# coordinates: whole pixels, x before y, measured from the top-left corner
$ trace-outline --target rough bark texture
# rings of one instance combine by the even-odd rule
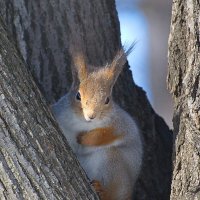
[[[28,65],[47,100],[52,103],[69,90],[71,82],[71,76],[70,71],[71,57],[69,51],[69,46],[74,44],[74,35],[78,36],[86,51],[89,63],[99,66],[108,62],[113,58],[117,49],[121,47],[119,25],[114,0],[83,0],[67,0],[45,0],[41,1],[35,0],[30,1],[20,0],[0,0],[0,12],[4,19],[10,32],[15,39],[19,49]],[[143,169],[135,191],[135,199],[141,200],[145,199],[152,200],[161,200],[169,199],[171,174],[171,157],[172,135],[165,123],[152,109],[146,97],[145,92],[134,84],[131,73],[127,65],[119,79],[114,90],[114,95],[117,102],[137,120],[144,138],[144,146],[145,152],[144,156]]]
[[[1,11],[0,11],[10,31],[16,40],[20,51],[31,70],[35,78],[39,84],[47,100],[51,103],[56,100],[65,93],[69,89],[71,82],[70,68],[71,62],[71,57],[69,51],[69,45],[77,45],[76,39],[83,43],[87,55],[90,62],[97,65],[103,64],[114,56],[114,53],[120,45],[119,26],[113,1],[87,1],[75,0],[60,0],[56,1],[52,0],[34,1],[15,0],[13,1],[8,0],[4,1],[2,0],[0,2]],[[74,38],[75,34],[79,37]]]
[[[0,21],[0,200],[9,199],[9,200],[22,199],[29,199],[33,200],[38,199],[94,199],[98,199],[94,194],[90,187],[86,178],[78,164],[64,138],[53,120],[45,101],[41,96],[17,51],[8,39],[8,36],[5,29],[2,25],[2,21]]]
[[[169,41],[169,64],[168,85],[174,99],[175,104],[175,108],[173,121],[174,125],[174,166],[172,187],[171,194],[171,200],[200,200],[200,83],[200,41],[199,37],[200,23],[200,2],[197,0],[190,1],[174,0],[171,25],[171,31]]]

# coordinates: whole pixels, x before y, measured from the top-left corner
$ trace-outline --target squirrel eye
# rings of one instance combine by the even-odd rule
[[[108,104],[110,100],[107,96],[105,103],[106,104]]]
[[[76,99],[80,101],[81,101],[81,96],[79,91],[76,95]]]

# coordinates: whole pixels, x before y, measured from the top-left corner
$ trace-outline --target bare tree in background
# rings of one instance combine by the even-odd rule
[[[69,51],[69,46],[74,44],[74,35],[79,35],[81,42],[84,44],[89,62],[94,65],[99,66],[112,60],[117,49],[121,48],[119,24],[116,11],[114,0],[85,0],[84,3],[80,0],[60,0],[56,1],[50,0],[37,1],[37,0],[28,1],[20,0],[0,0],[0,13],[6,25],[11,37],[15,38],[17,47],[22,55],[34,77],[43,94],[50,103],[52,103],[69,90],[71,82],[71,76],[70,71],[71,57]],[[140,127],[144,140],[144,146],[145,152],[142,171],[135,192],[135,199],[142,200],[165,200],[169,199],[171,175],[171,161],[172,135],[165,123],[153,110],[147,99],[144,91],[135,85],[132,79],[132,75],[127,64],[114,89],[115,100],[137,120]],[[10,114],[19,112],[19,106],[26,108],[26,115],[22,115],[21,119],[22,121],[31,116],[36,122],[31,124],[33,129],[38,131],[34,136],[35,144],[29,137],[26,141],[30,143],[30,146],[35,145],[39,148],[37,143],[44,130],[48,132],[49,128],[38,129],[38,126],[46,123],[39,118],[37,112],[43,112],[42,118],[47,119],[51,121],[51,117],[47,111],[41,107],[34,109],[35,105],[31,108],[22,104],[24,92],[20,92],[21,98],[16,102],[17,108],[14,107]],[[59,154],[60,152],[67,171],[61,169],[63,168],[53,162],[46,166],[55,171],[66,173],[64,177],[68,177],[69,184],[80,184],[78,176],[79,171],[78,168],[73,169],[75,179],[68,173],[75,166],[67,161],[64,155],[68,155],[66,148],[61,145],[57,147],[57,143],[52,138],[62,137],[55,131],[51,138],[53,147],[59,148],[54,156],[60,160]],[[37,89],[26,81],[23,83],[23,73],[20,73],[22,81],[17,81],[15,84],[26,84],[27,90],[27,99],[32,93],[28,90],[32,89],[34,93]],[[28,105],[33,101],[39,102],[38,98],[38,93],[25,101]],[[35,155],[30,155],[29,162],[40,156],[36,150]],[[46,155],[49,154],[49,149],[42,149],[45,154],[41,159],[47,159]],[[4,115],[3,119],[8,125],[4,127],[6,131],[10,126],[7,121],[7,115]],[[54,179],[47,172],[44,176],[50,181]],[[12,157],[15,156],[4,147],[4,151]],[[30,189],[35,183],[34,176],[32,176]],[[16,167],[14,171],[10,170],[9,174],[13,175],[18,168]],[[25,152],[29,146],[25,146],[21,152]],[[88,189],[84,185],[80,187],[80,194],[83,188]],[[14,67],[9,72],[10,74],[15,73]],[[25,173],[25,178],[29,177],[30,173]],[[56,182],[54,187],[61,187]],[[74,193],[79,193],[79,186]],[[24,138],[19,138],[19,143]],[[0,104],[1,108],[0,112],[2,112],[2,104]],[[70,162],[76,162],[71,158]],[[22,190],[16,190],[20,194]],[[84,194],[90,198],[87,192]],[[20,187],[21,181],[16,188]],[[5,91],[2,93],[7,97]],[[37,188],[41,186],[38,182]],[[19,130],[23,129],[19,125]],[[2,169],[7,169],[4,165]],[[48,186],[49,190],[53,186]],[[9,142],[12,143],[12,137]],[[69,191],[63,190],[63,193]],[[4,187],[4,191],[8,188]],[[27,74],[24,75],[27,79]]]
[[[171,23],[171,31],[169,41],[169,63],[168,86],[173,96],[175,104],[174,119],[173,117],[175,141],[174,146],[174,168],[172,185],[171,196],[171,200],[200,200],[200,40],[199,36],[200,30],[200,3],[198,0],[190,1],[184,1],[178,0],[173,2],[172,18]]]

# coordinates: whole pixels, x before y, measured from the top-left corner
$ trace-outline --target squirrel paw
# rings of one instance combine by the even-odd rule
[[[82,133],[79,133],[76,139],[77,139],[77,143],[80,144],[82,144],[83,140],[84,132],[80,132]]]
[[[104,190],[102,185],[101,184],[98,180],[93,180],[91,183],[91,184],[94,188],[96,192],[99,196],[101,200],[107,199],[105,197],[105,190]]]
[[[103,188],[100,182],[96,180],[93,180],[91,183],[91,184],[94,188],[97,193],[99,193],[103,191]]]

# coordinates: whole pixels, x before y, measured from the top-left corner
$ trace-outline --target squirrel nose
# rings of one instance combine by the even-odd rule
[[[95,115],[94,114],[87,116],[90,118],[88,119],[92,119],[91,120],[95,118]]]
[[[83,114],[86,121],[92,121],[94,118],[95,120],[96,114],[94,111],[95,110],[89,109],[91,110],[87,109],[83,109]]]
[[[94,119],[96,116],[95,114],[87,114],[89,115],[85,115],[85,117],[86,121],[90,121]]]

